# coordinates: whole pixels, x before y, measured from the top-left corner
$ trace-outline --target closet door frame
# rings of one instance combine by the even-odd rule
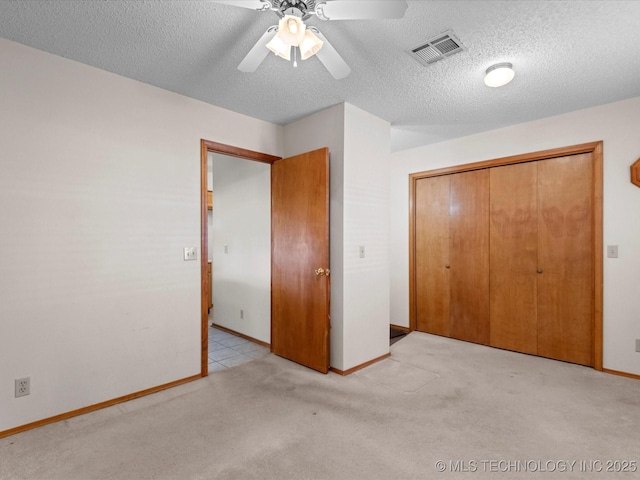
[[[594,302],[593,349],[594,369],[602,372],[603,342],[603,227],[603,141],[594,142],[517,155],[414,173],[409,175],[409,277],[410,331],[416,330],[417,320],[416,297],[416,203],[416,182],[420,179],[494,167],[530,162],[586,153],[590,153],[592,157],[592,215],[593,223],[592,227],[593,275],[594,283],[593,288]]]

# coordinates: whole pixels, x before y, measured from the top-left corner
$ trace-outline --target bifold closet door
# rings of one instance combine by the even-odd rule
[[[600,160],[591,152],[417,179],[415,185],[414,250],[416,323],[417,330],[463,340],[594,367],[596,275],[594,184]]]
[[[489,344],[490,338],[489,311],[489,169],[483,169],[450,175],[449,257],[450,301],[450,337],[477,343]]]
[[[416,327],[419,331],[446,336],[450,336],[449,285],[449,216],[450,175],[425,178],[417,180],[415,188],[415,245]]]
[[[538,220],[537,207],[537,162],[532,162],[492,168],[490,172],[490,310],[491,326],[490,345],[501,348],[537,355],[537,246],[538,242],[537,233]]]
[[[416,326],[417,330],[477,343],[489,344],[489,173],[487,169],[420,179],[416,182],[415,207]]]
[[[591,153],[538,161],[538,355],[585,365],[593,365],[594,280],[593,211],[592,201],[593,165]]]

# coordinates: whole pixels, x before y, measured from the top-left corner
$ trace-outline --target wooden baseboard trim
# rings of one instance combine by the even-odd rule
[[[640,380],[640,375],[619,371],[607,369],[603,368],[601,371],[605,373],[611,374],[614,375],[621,376],[638,380]]]
[[[411,329],[408,327],[400,326],[392,324],[391,323],[390,327],[395,329],[400,330],[404,332],[409,333],[411,332]]]
[[[244,339],[265,347],[270,349],[271,345],[270,344],[251,337],[227,328],[211,322],[211,326]]]
[[[199,374],[185,378],[120,397],[102,402],[75,410],[50,417],[0,432],[0,438],[6,437],[32,429],[95,411],[151,394],[183,384],[198,380],[203,377]]]
[[[357,371],[367,367],[373,364],[390,357],[391,353],[390,352],[386,354],[354,367],[344,371],[336,368],[332,367],[331,366],[329,370],[340,375],[345,376],[349,375]]]

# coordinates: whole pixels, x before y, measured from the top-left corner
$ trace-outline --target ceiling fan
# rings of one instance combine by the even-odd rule
[[[291,60],[291,51],[293,50],[294,66],[297,66],[298,51],[302,61],[315,54],[335,79],[345,78],[352,71],[342,57],[315,26],[306,26],[303,21],[314,15],[323,20],[392,19],[398,19],[403,17],[407,8],[406,0],[329,0],[325,1],[311,0],[213,0],[217,3],[227,4],[259,11],[273,11],[280,19],[278,25],[270,26],[238,66],[239,71],[254,73],[270,51],[287,60]]]

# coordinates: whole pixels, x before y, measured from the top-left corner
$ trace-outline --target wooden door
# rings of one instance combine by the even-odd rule
[[[326,272],[329,267],[329,164],[328,149],[322,149],[276,161],[272,165],[272,319],[271,346],[273,353],[324,373],[329,371],[329,308],[330,282]],[[316,273],[319,268],[324,271]]]
[[[594,302],[593,225],[592,187],[593,178],[592,153],[587,153],[545,160],[538,162],[538,327],[538,355],[585,365],[594,365],[593,344]]]
[[[450,175],[424,178],[417,181],[415,188],[415,257],[416,279],[416,309],[417,329],[424,332],[446,336],[450,336],[449,285],[449,193]]]
[[[450,331],[451,337],[476,343],[489,344],[490,338],[489,309],[489,169],[482,169],[450,175]]]
[[[490,345],[501,348],[532,354],[537,354],[537,245],[538,241],[537,230],[537,173],[538,167],[536,162],[525,163],[491,168],[490,173]]]

